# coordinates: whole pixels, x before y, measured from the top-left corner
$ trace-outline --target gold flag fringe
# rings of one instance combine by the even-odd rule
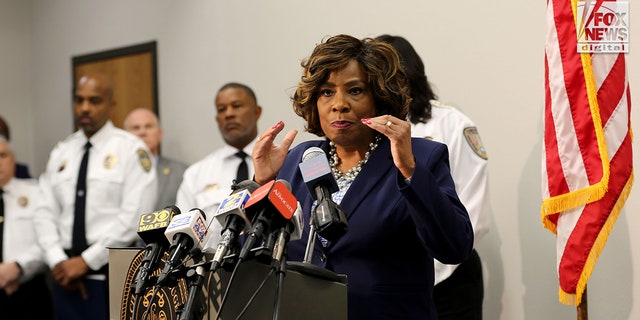
[[[626,184],[607,219],[590,252],[584,267],[578,281],[575,294],[563,291],[561,287],[559,290],[559,299],[561,303],[568,305],[579,305],[581,302],[583,293],[589,279],[593,271],[596,262],[605,246],[608,237],[613,228],[626,201],[630,193],[634,178],[633,172],[632,172]]]
[[[596,135],[599,153],[602,164],[603,175],[601,180],[593,185],[564,194],[548,198],[543,201],[541,212],[543,225],[555,234],[557,233],[557,226],[549,219],[550,215],[593,202],[601,199],[607,191],[610,174],[610,165],[599,106],[597,99],[597,90],[593,73],[590,54],[580,54],[582,63],[590,110]],[[634,177],[632,172],[607,219],[599,233],[586,261],[579,278],[575,293],[566,292],[559,288],[559,299],[561,303],[569,305],[579,305],[587,283],[593,271],[596,262],[606,243],[608,237],[630,192]],[[577,0],[572,0],[571,4],[575,23]]]
[[[580,54],[582,63],[590,110],[597,142],[599,154],[601,159],[603,176],[600,181],[592,185],[563,194],[548,198],[543,201],[541,211],[541,217],[544,227],[548,229],[555,234],[557,233],[556,226],[549,218],[550,215],[554,214],[596,201],[601,199],[607,191],[610,174],[610,160],[608,156],[607,149],[597,96],[597,89],[595,83],[595,79],[591,65],[591,54]],[[575,19],[577,0],[572,0],[572,7]]]

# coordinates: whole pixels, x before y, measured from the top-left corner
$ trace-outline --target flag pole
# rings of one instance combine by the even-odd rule
[[[577,307],[577,320],[588,320],[588,311],[587,290],[587,286],[585,285],[580,304]]]

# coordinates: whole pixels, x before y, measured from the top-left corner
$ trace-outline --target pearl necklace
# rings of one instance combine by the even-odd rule
[[[358,162],[358,164],[344,173],[339,170],[337,166],[341,162],[337,154],[335,144],[330,140],[330,157],[329,161],[332,172],[337,182],[340,189],[342,189],[353,181],[362,169],[364,165],[368,160],[372,152],[377,148],[379,143],[381,139],[380,135],[376,135],[373,141],[369,144],[369,148],[365,155],[363,159]]]

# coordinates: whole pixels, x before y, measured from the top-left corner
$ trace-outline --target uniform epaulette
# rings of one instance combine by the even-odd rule
[[[434,106],[449,108],[455,108],[451,105],[447,104],[441,102],[437,100],[430,100],[430,103]]]
[[[64,143],[68,142],[68,139],[69,141],[71,136],[70,136],[68,137],[63,140],[58,140],[58,142],[57,142],[52,150],[55,150],[61,147]]]

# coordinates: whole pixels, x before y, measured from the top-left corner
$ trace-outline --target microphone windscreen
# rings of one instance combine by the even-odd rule
[[[175,206],[169,206],[161,210],[150,213],[140,215],[137,233],[145,244],[154,243],[158,243],[164,247],[168,247],[169,243],[164,238],[164,233],[174,216],[179,215],[181,210]]]
[[[317,187],[321,186],[325,192],[333,193],[339,190],[337,183],[331,169],[329,162],[326,157],[326,153],[321,149],[317,147],[311,147],[304,151],[302,162],[298,165],[303,179],[313,199],[317,201]]]
[[[304,151],[302,158],[302,162],[304,162],[311,158],[319,156],[323,156],[326,154],[325,153],[321,148],[317,147],[310,147]]]
[[[291,191],[291,186],[289,182],[285,180],[281,179],[276,181],[269,193],[269,199],[271,204],[277,209],[281,216],[288,220],[292,217],[294,213],[297,208],[297,200]]]
[[[193,239],[194,245],[202,249],[204,245],[207,242],[209,235],[206,222],[206,217],[204,213],[201,209],[195,208],[186,213],[175,217],[166,229],[164,234],[168,241],[173,241],[175,234],[182,233]]]

